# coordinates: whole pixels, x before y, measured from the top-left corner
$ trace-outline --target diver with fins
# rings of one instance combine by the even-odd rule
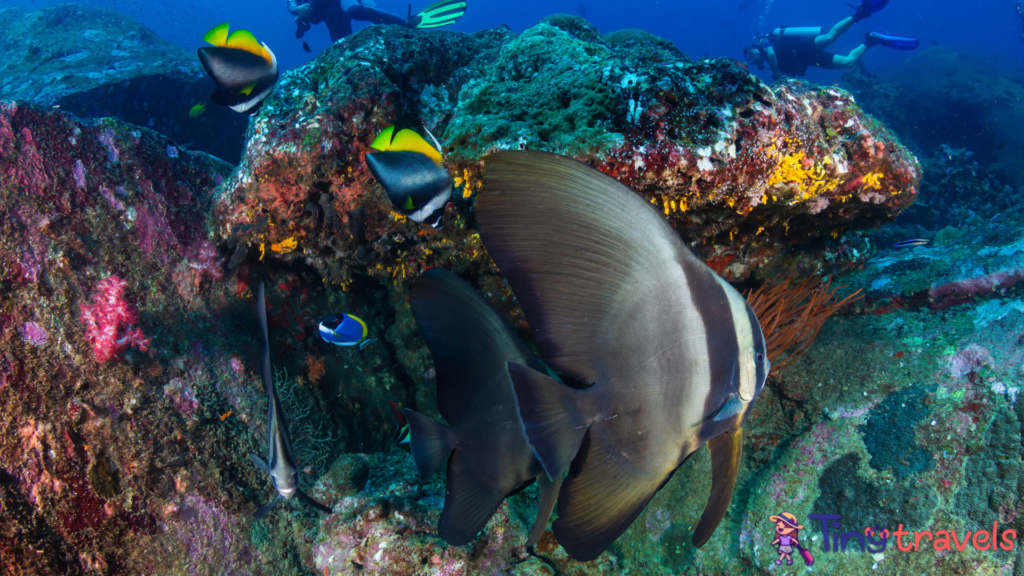
[[[454,24],[466,11],[466,0],[442,0],[431,5],[417,15],[411,15],[411,4],[408,17],[404,18],[376,7],[374,0],[310,0],[304,3],[299,0],[287,0],[287,9],[294,16],[297,27],[296,38],[301,39],[313,24],[325,23],[333,43],[352,33],[352,20],[367,21],[376,24],[391,24],[414,28],[432,28]]]
[[[783,76],[804,76],[809,66],[815,66],[826,69],[848,69],[858,63],[870,47],[880,45],[899,50],[913,50],[919,46],[919,40],[869,32],[865,34],[865,42],[846,55],[837,54],[824,50],[839,39],[854,24],[878,12],[888,4],[889,0],[861,0],[853,15],[838,22],[827,33],[820,27],[779,27],[767,35],[757,34],[754,43],[744,48],[744,55],[748,62],[763,70],[765,63],[771,68],[775,81]]]

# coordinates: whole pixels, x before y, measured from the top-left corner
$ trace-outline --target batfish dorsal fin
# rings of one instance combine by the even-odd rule
[[[535,369],[544,370],[544,366],[530,350],[500,312],[468,284],[442,268],[430,268],[418,279],[412,288],[411,307],[418,328],[431,351],[437,376],[438,409],[451,427],[457,427],[469,417],[473,406],[492,406],[509,401],[510,390],[504,360],[520,358]]]
[[[229,27],[229,22],[224,22],[214,27],[203,36],[203,40],[215,46],[224,47],[227,42]]]
[[[456,546],[469,543],[481,531],[505,498],[505,491],[498,490],[471,465],[462,450],[456,449],[448,460],[447,481],[444,505],[438,527],[438,534],[451,545]]]
[[[693,535],[693,544],[699,548],[709,540],[727,511],[730,504],[742,453],[742,428],[735,428],[719,435],[707,442],[712,460],[712,489],[707,503]]]
[[[646,358],[617,356],[615,365],[608,365],[609,347],[628,335],[623,332],[638,323],[655,322],[676,310],[667,310],[664,294],[679,291],[664,282],[681,266],[704,267],[684,246],[675,231],[646,201],[618,181],[574,159],[540,151],[503,151],[485,157],[484,188],[476,200],[475,211],[483,243],[510,283],[525,312],[544,361],[561,374],[589,384],[602,375],[628,374]],[[637,311],[652,317],[637,317]],[[674,331],[668,337],[679,339]]]

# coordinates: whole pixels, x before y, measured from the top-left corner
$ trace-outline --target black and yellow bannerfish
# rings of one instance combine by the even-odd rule
[[[214,47],[203,47],[198,50],[198,56],[205,70],[216,85],[216,90],[211,96],[211,101],[215,104],[229,107],[238,112],[254,113],[275,87],[279,74],[276,57],[266,44],[258,42],[251,32],[244,30],[237,30],[229,35],[229,26],[227,22],[214,27],[202,38]]]
[[[366,161],[370,170],[387,193],[396,210],[417,222],[426,222],[438,228],[445,207],[452,194],[453,186],[450,176],[443,166],[441,153],[413,130],[403,129],[396,131],[394,126],[390,126],[374,139],[370,146],[376,151],[366,155]]]

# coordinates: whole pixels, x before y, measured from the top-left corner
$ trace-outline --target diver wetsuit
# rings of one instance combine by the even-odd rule
[[[326,23],[332,42],[336,41],[352,33],[351,20],[367,21],[377,24],[391,24],[406,25],[406,19],[374,7],[373,2],[366,0],[311,0],[307,3],[299,0],[287,0],[287,7],[289,12],[296,16],[296,37],[301,38],[310,28],[312,24]],[[308,13],[304,13],[303,7],[306,3],[309,7]]]
[[[836,69],[833,61],[835,54],[816,47],[815,40],[822,32],[822,27],[801,27],[795,28],[784,27],[773,30],[768,36],[776,55],[779,72],[784,75],[794,76],[805,75],[809,66],[815,66],[827,69]]]

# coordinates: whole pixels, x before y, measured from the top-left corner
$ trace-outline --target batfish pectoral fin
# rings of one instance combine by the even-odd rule
[[[542,464],[549,479],[560,478],[578,452],[590,423],[580,409],[579,399],[587,392],[569,387],[534,369],[512,362],[506,362],[515,395],[516,411],[530,446]]]
[[[251,458],[252,461],[257,468],[263,472],[269,474],[269,466],[259,457],[255,455],[252,455]]]
[[[410,449],[418,470],[421,482],[426,483],[443,465],[455,446],[451,428],[410,409],[405,409],[403,413],[409,426],[410,442]]]
[[[504,499],[507,489],[500,489],[488,478],[481,475],[479,470],[470,461],[470,457],[462,450],[456,449],[448,460],[447,479],[444,505],[438,527],[438,533],[449,545],[456,546],[467,544],[484,528]]]
[[[728,510],[735,485],[742,452],[742,428],[738,427],[723,433],[708,441],[707,445],[712,457],[712,486],[708,501],[692,537],[693,544],[698,548],[704,545],[711,537]]]
[[[526,544],[527,547],[535,545],[539,540],[548,525],[558,497],[558,494],[562,484],[562,477],[560,476],[554,480],[550,480],[544,475],[538,476],[539,499],[537,516],[529,534],[528,540]]]
[[[280,494],[275,494],[275,497],[268,504],[256,511],[254,515],[254,520],[258,521],[265,517],[271,510],[275,505],[281,498]]]
[[[728,397],[716,414],[713,419],[716,422],[722,421],[741,413],[744,409],[744,404],[737,394],[732,393]]]
[[[300,500],[322,512],[329,514],[333,513],[332,509],[318,502],[308,495],[301,490],[296,490],[296,494]]]

